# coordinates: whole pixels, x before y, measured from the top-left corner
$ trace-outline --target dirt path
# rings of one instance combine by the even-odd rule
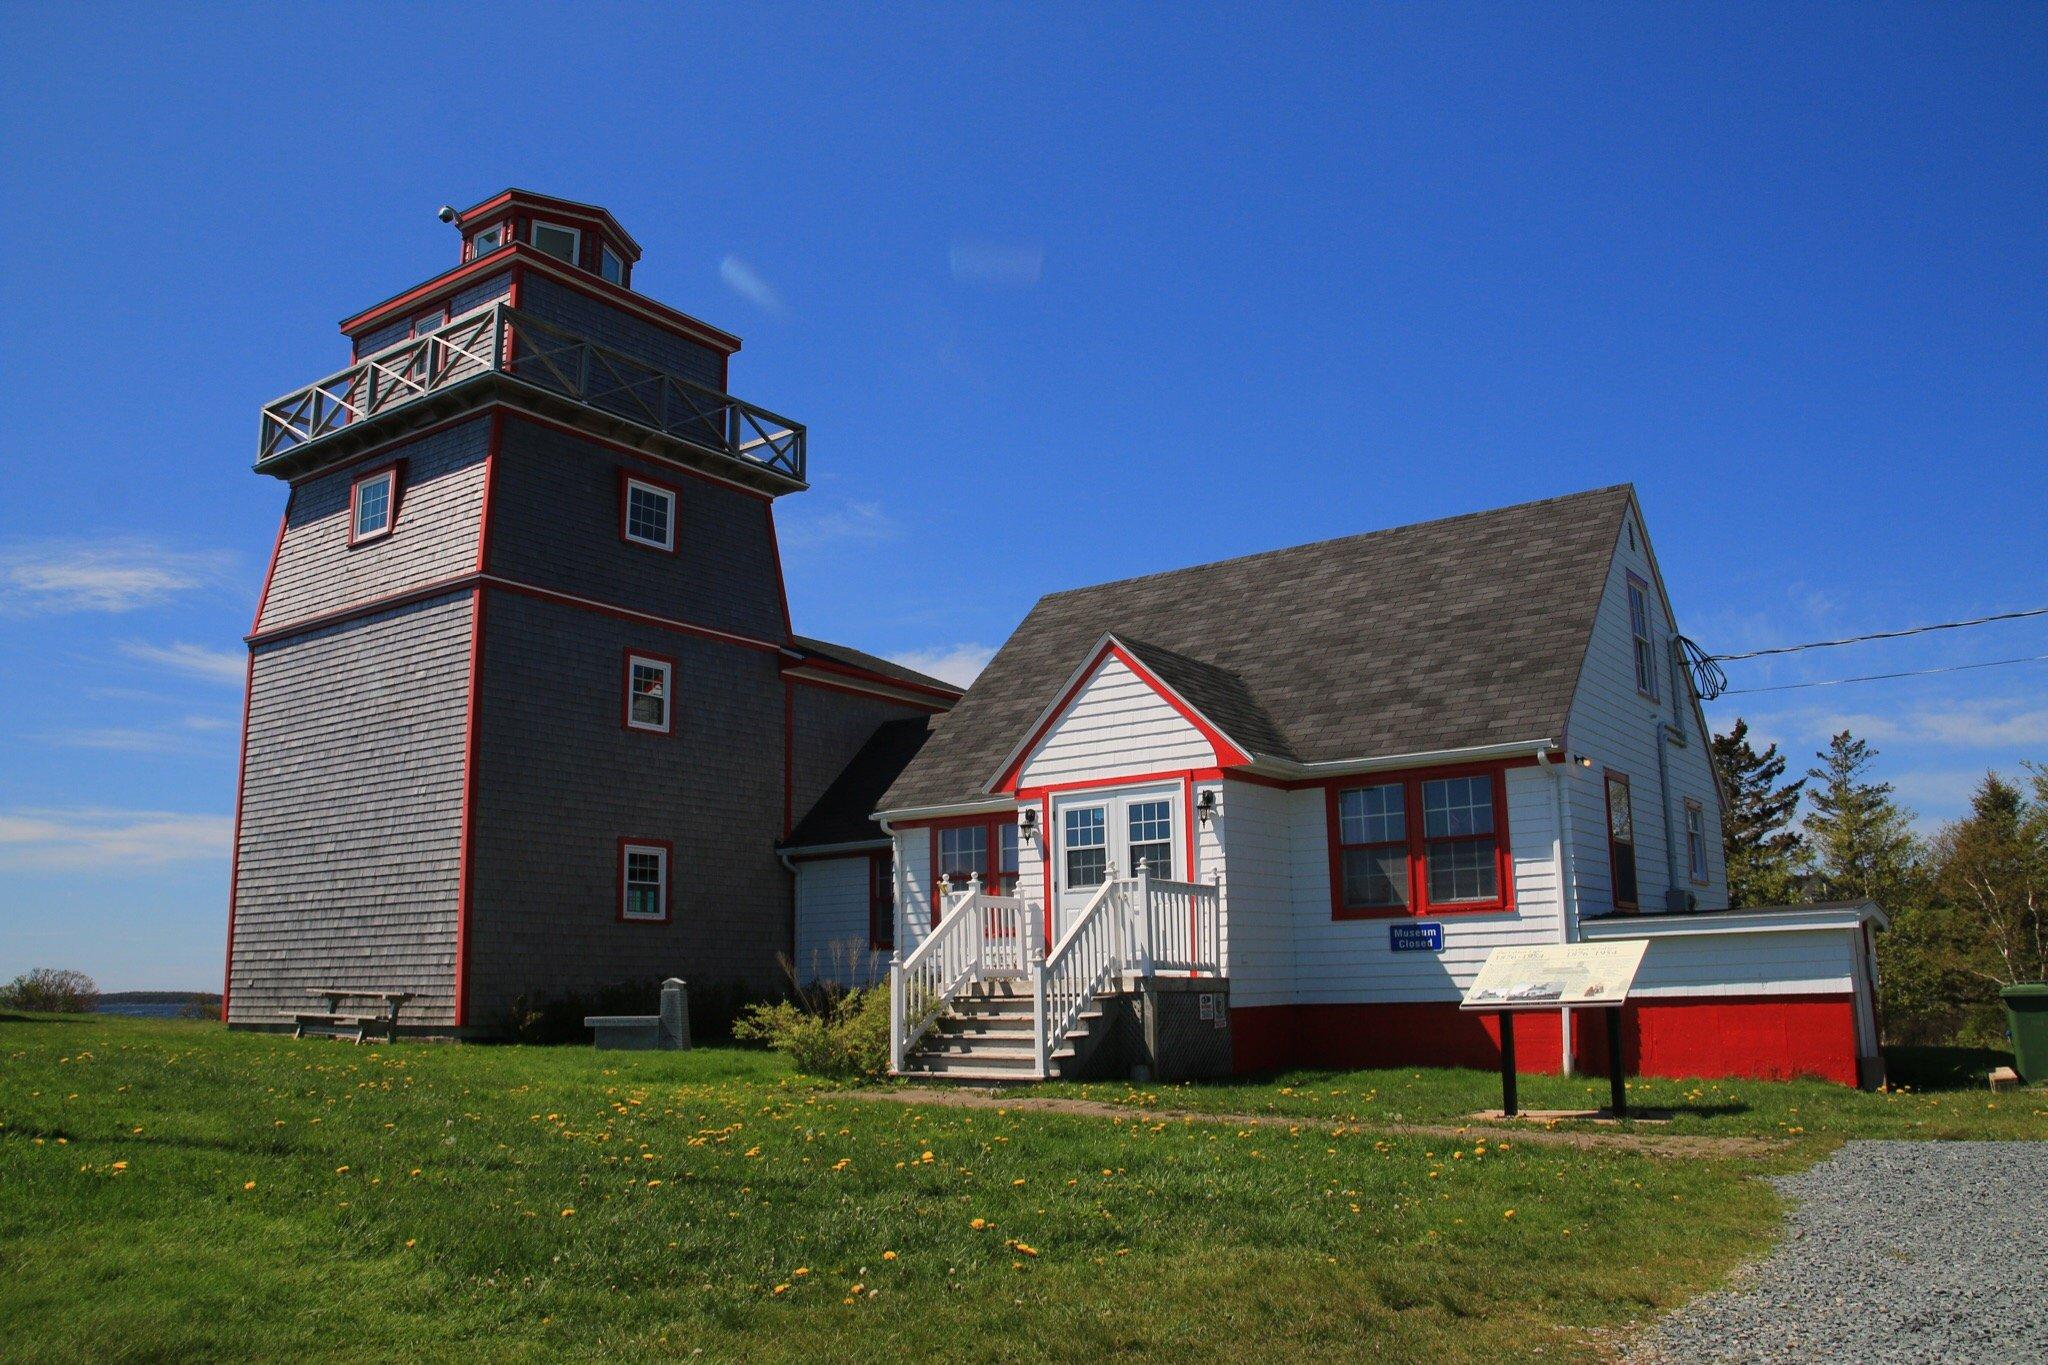
[[[910,1105],[1020,1111],[1153,1122],[1195,1122],[1234,1126],[1298,1127],[1327,1131],[1341,1128],[1407,1135],[1459,1139],[1482,1133],[1537,1145],[1565,1146],[1593,1150],[1616,1150],[1669,1158],[1735,1158],[1783,1151],[1790,1144],[1776,1139],[1738,1136],[1673,1136],[1536,1127],[1530,1124],[1479,1121],[1464,1125],[1433,1125],[1340,1120],[1316,1117],[1139,1108],[1102,1101],[1057,1097],[1036,1097],[976,1087],[917,1086],[845,1091],[850,1098]]]

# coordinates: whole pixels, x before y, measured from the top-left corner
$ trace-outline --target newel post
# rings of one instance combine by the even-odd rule
[[[983,979],[985,975],[986,915],[980,904],[981,888],[981,877],[978,870],[970,874],[966,899],[963,905],[963,911],[975,917],[969,925],[975,979]]]
[[[1152,935],[1152,904],[1151,877],[1148,860],[1141,859],[1137,867],[1136,882],[1136,919],[1139,937],[1137,948],[1142,974],[1148,977],[1154,972],[1154,947]]]

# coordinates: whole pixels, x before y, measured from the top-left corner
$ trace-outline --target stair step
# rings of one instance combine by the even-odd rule
[[[937,1054],[958,1055],[970,1053],[977,1056],[998,1057],[1030,1057],[1035,1051],[1033,1040],[1028,1037],[1017,1039],[985,1039],[942,1034],[928,1034],[914,1049],[914,1055]]]
[[[899,1074],[908,1076],[927,1075],[966,1079],[1030,1079],[1037,1071],[1035,1059],[1028,1057],[995,1059],[978,1056],[957,1055],[919,1056],[907,1059]]]
[[[936,1021],[935,1027],[944,1032],[995,1036],[999,1035],[1022,1034],[1029,1035],[1035,1031],[1035,1021],[1030,1017],[944,1015]]]

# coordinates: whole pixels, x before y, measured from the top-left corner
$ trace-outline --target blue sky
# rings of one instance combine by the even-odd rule
[[[448,267],[457,243],[433,213],[517,185],[609,206],[646,248],[637,287],[744,336],[733,390],[810,424],[814,489],[780,508],[797,628],[954,671],[971,669],[1046,590],[1633,479],[1684,629],[1724,652],[2048,603],[2041,535],[2048,485],[2048,11],[2037,7],[1227,7],[1179,12],[1103,7],[525,7],[193,7],[177,15],[91,6],[8,7],[2,14],[0,293],[0,978],[37,964],[83,967],[108,987],[218,987],[245,632],[285,490],[250,473],[258,405],[344,363],[335,320]],[[1712,707],[1805,755],[1842,724],[1868,736],[1924,825],[1955,815],[1984,770],[2048,756],[2048,664],[1920,680],[1731,698]],[[2048,620],[1731,667],[1736,687],[2048,652]]]

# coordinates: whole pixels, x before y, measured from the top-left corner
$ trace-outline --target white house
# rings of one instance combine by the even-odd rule
[[[808,973],[854,982],[895,972],[897,1069],[982,1077],[1104,1073],[1136,1063],[1157,1071],[1424,1064],[1493,1065],[1495,1021],[1456,1008],[1487,952],[1502,945],[1645,937],[1650,946],[1622,1025],[1627,1065],[1646,1075],[1810,1075],[1870,1084],[1877,1070],[1871,931],[1885,922],[1872,904],[1727,910],[1717,781],[1676,625],[1632,488],[1621,486],[1054,594],[1041,600],[953,711],[872,741],[784,845],[797,877],[797,953]],[[1524,1066],[1555,1068],[1605,1054],[1605,1011],[1531,1018],[1518,1037]]]

